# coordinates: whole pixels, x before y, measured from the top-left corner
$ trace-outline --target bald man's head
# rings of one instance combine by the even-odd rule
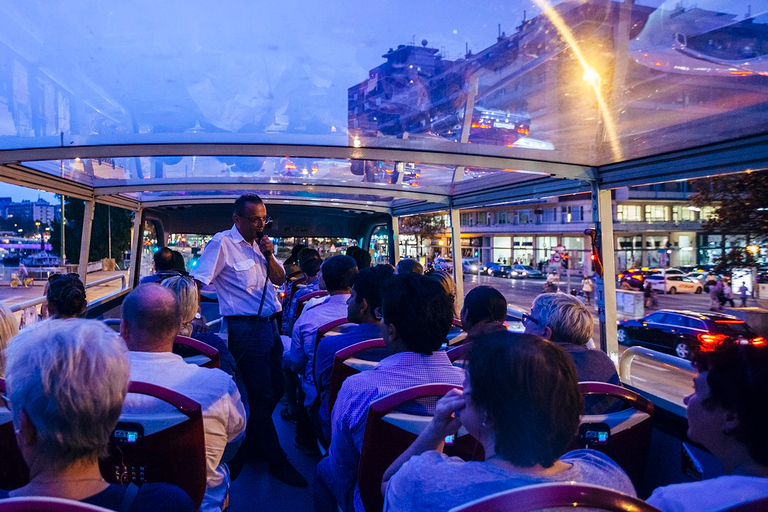
[[[155,283],[150,283],[139,286],[126,296],[122,306],[122,312],[121,333],[129,349],[133,351],[158,352],[171,351],[174,339],[180,329],[181,321],[180,309],[176,295],[167,288]]]

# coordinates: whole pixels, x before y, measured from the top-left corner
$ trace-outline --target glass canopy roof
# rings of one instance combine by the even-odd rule
[[[535,180],[545,175],[589,180],[590,168],[768,132],[768,4],[751,0],[660,0],[462,1],[449,4],[435,0],[368,3],[344,1],[323,3],[294,0],[278,3],[175,1],[168,2],[95,0],[60,3],[14,0],[0,3],[0,164],[15,163],[90,187],[144,201],[185,190],[195,194],[230,193],[243,184],[297,197],[304,190],[324,200],[371,196],[377,205],[421,199],[431,201],[463,191]]]

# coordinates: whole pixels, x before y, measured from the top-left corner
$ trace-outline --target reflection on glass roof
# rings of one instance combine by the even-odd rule
[[[450,144],[487,148],[489,153],[594,166],[768,131],[768,13],[764,4],[747,0],[644,0],[617,2],[607,0],[509,1],[466,2],[449,8],[436,0],[415,3],[400,0],[374,5],[342,1],[331,4],[301,1],[254,6],[247,2],[126,2],[90,0],[59,5],[17,1],[0,4],[5,29],[0,34],[0,149],[174,142],[288,144],[387,148],[406,140],[430,149]],[[255,159],[225,161],[193,156],[163,165],[164,178],[187,179],[191,174],[250,179],[255,174],[293,180],[278,158],[263,169]],[[148,179],[154,175],[157,159],[138,159],[79,170],[77,164],[65,162],[66,172],[79,181]],[[453,172],[405,169],[390,186],[448,186]],[[351,173],[337,165],[321,165],[304,176],[320,181]],[[366,171],[379,184],[397,171],[381,165],[374,171]]]

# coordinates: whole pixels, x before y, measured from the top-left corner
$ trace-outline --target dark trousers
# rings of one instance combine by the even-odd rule
[[[244,382],[250,411],[246,432],[246,443],[250,450],[256,450],[271,461],[279,461],[288,458],[279,443],[272,417],[274,410],[284,391],[284,381],[281,363],[283,347],[279,337],[275,320],[250,316],[227,316],[229,350],[237,363],[237,370]]]

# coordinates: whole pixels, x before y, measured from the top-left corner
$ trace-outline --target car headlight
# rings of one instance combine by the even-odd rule
[[[526,272],[522,272],[522,275],[525,276],[528,274]]]
[[[515,271],[514,270],[511,274],[514,276],[516,276],[519,274]]]

